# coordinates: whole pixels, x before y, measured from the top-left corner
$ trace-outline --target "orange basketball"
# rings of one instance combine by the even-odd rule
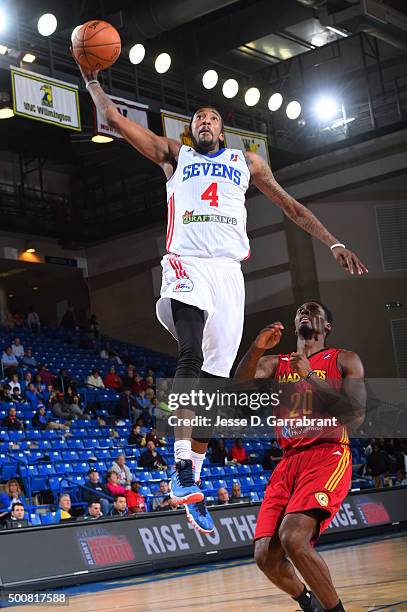
[[[119,56],[121,51],[121,40],[118,32],[112,25],[104,21],[98,20],[91,20],[73,30],[72,37],[72,49],[74,57],[84,70],[101,70],[109,67],[115,63]]]

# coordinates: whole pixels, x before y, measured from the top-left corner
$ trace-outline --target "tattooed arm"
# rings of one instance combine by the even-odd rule
[[[78,63],[79,68],[88,90],[96,107],[103,115],[107,124],[117,130],[121,135],[126,140],[143,155],[152,161],[161,166],[168,180],[172,175],[174,170],[173,161],[177,160],[179,151],[181,144],[175,140],[159,136],[150,130],[123,116],[103,90],[101,86],[97,81],[98,72],[85,72]]]
[[[300,203],[293,197],[288,194],[275,179],[269,166],[259,155],[246,151],[245,156],[253,182],[259,190],[281,208],[286,215],[300,227],[313,236],[317,238],[329,247],[340,242],[339,240],[332,235],[310,210]],[[337,262],[345,269],[353,274],[355,268],[359,275],[368,272],[367,268],[363,264],[353,252],[340,246],[338,246],[332,249],[332,254]]]

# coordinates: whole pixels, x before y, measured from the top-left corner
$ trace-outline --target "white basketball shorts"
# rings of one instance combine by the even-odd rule
[[[170,299],[174,299],[197,307],[205,312],[205,321],[202,346],[204,359],[202,369],[212,375],[228,377],[240,345],[243,329],[245,296],[244,281],[240,263],[228,258],[202,258],[191,256],[184,257],[168,254],[163,257],[161,264],[163,269],[161,296],[156,306],[157,317],[164,327],[177,339],[177,335],[172,316]]]

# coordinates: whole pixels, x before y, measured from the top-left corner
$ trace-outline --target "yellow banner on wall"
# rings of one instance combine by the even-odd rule
[[[11,73],[14,111],[17,115],[81,132],[81,126],[78,93],[78,86],[19,68],[11,66]]]

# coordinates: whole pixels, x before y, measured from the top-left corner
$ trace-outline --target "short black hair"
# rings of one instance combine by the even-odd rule
[[[123,498],[126,499],[126,495],[122,494],[123,493],[119,493],[114,496],[114,501],[116,502],[119,498]]]
[[[333,316],[332,312],[326,305],[321,302],[317,300],[309,300],[317,304],[323,309],[327,322],[333,325]]]
[[[96,503],[100,505],[100,499],[94,499],[88,502],[88,506],[89,508],[94,504]]]
[[[18,501],[12,504],[11,508],[12,512],[17,506],[19,506],[23,507],[24,510],[24,506],[23,503],[22,503]]]

